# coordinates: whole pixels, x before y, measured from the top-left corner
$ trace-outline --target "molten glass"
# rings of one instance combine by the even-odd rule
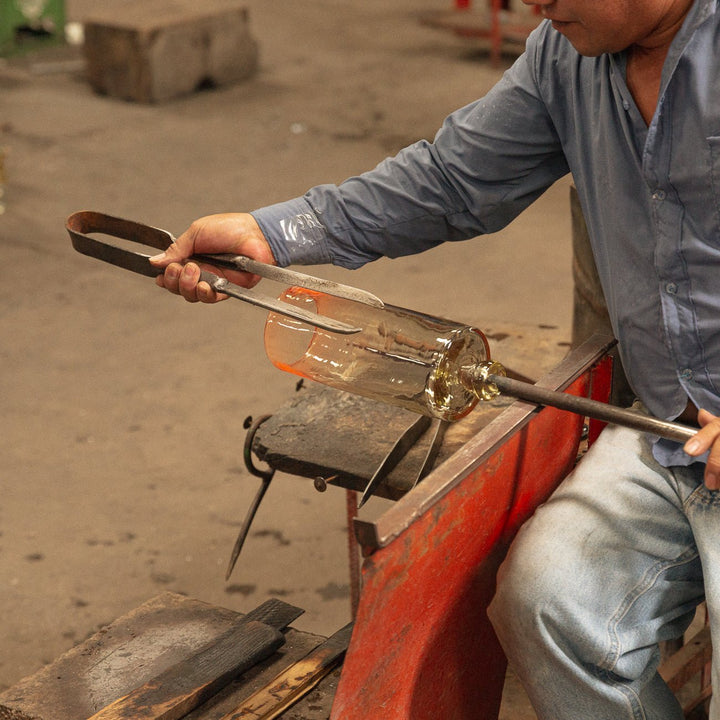
[[[295,286],[285,291],[280,299],[297,306],[363,328],[361,333],[342,335],[318,329],[300,321],[273,313],[269,314],[265,329],[265,346],[268,357],[278,368],[333,387],[448,421],[460,419],[472,410],[478,401],[478,391],[468,379],[468,370],[489,361],[489,348],[485,336],[475,328],[401,308],[387,305],[381,309]]]

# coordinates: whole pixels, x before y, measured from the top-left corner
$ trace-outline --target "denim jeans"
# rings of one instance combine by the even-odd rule
[[[702,481],[704,465],[664,468],[653,459],[649,437],[635,431],[609,425],[572,473],[520,531],[498,575],[498,591],[490,609],[490,617],[506,653],[541,720],[681,720],[680,707],[657,672],[660,656],[657,642],[680,636],[691,622],[697,604],[706,598],[714,637],[720,606],[720,492],[707,491]],[[713,657],[713,683],[720,668],[720,642]],[[710,718],[720,720],[720,703],[715,703]]]

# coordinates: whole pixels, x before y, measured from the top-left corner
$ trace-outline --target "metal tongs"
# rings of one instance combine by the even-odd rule
[[[166,230],[92,211],[81,211],[70,215],[65,224],[75,250],[83,254],[149,277],[161,275],[164,271],[149,262],[150,254],[113,244],[105,238],[90,237],[89,233],[96,233],[163,251],[175,242],[174,236]],[[222,254],[199,254],[188,257],[190,261],[256,274],[264,278],[292,286],[299,286],[379,308],[385,307],[381,299],[364,290],[263,263],[242,255]],[[275,298],[269,297],[235,284],[209,271],[202,270],[201,280],[207,282],[215,291],[334,333],[349,334],[360,332],[361,328],[318,314],[307,311]]]

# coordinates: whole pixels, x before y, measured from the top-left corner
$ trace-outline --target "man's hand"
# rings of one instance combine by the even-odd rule
[[[684,447],[684,451],[693,457],[702,455],[709,451],[708,459],[704,477],[705,484],[709,490],[720,490],[720,418],[701,408],[698,414],[698,422],[701,427],[697,434],[687,441]]]
[[[184,260],[194,254],[228,253],[247,256],[268,264],[277,263],[263,234],[252,215],[245,213],[229,213],[206,216],[197,220],[163,253],[154,257],[150,261],[154,266],[165,269],[164,274],[157,277],[156,281],[159,286],[184,297],[187,301],[213,303],[226,297],[217,293],[205,282],[198,282],[201,270],[196,263],[183,264]],[[220,269],[208,265],[203,267],[237,284],[246,287],[253,287],[260,279],[257,275]]]

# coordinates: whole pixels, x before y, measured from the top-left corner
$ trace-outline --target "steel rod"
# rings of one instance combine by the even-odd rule
[[[595,419],[647,432],[664,438],[683,443],[695,435],[698,429],[672,422],[666,421],[629,409],[625,409],[590,399],[543,388],[507,377],[489,373],[486,378],[486,382],[497,387],[500,393],[545,406],[549,406],[583,415]]]

